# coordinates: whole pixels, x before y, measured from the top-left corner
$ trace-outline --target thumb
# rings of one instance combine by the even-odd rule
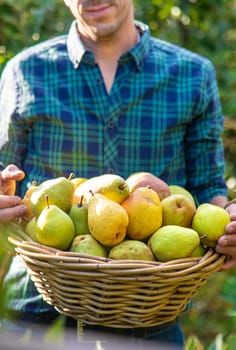
[[[25,173],[21,170],[15,165],[13,164],[9,164],[1,173],[1,178],[3,181],[6,180],[13,180],[18,181],[22,180],[25,176]]]

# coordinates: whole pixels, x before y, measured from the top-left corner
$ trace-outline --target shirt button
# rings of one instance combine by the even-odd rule
[[[114,174],[115,172],[113,168],[108,168],[107,172],[111,174]]]
[[[109,129],[110,128],[114,128],[115,125],[114,124],[112,121],[109,121],[107,125]]]
[[[97,78],[96,80],[97,84],[101,84],[102,83],[102,79],[101,78]]]

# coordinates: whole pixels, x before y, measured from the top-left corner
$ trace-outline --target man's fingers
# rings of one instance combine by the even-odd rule
[[[1,177],[3,181],[6,180],[13,180],[18,181],[22,180],[25,176],[25,173],[21,170],[15,165],[11,164],[12,165],[8,165],[1,173]]]
[[[222,266],[221,271],[226,271],[230,269],[235,267],[236,265],[236,259],[231,259],[229,260]]]
[[[27,209],[25,205],[21,204],[22,201],[20,197],[16,196],[14,196],[0,195],[0,223],[6,223],[15,219],[23,216],[25,213]]]
[[[0,209],[0,222],[2,223],[6,223],[14,220],[23,216],[26,210],[26,207],[23,205],[19,205],[14,207],[5,209]]]
[[[21,198],[17,196],[0,195],[0,209],[5,208],[11,208],[16,206],[20,204],[21,202]]]

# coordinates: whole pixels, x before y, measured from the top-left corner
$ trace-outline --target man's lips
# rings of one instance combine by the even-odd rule
[[[99,16],[104,15],[108,12],[111,7],[109,4],[104,4],[102,5],[97,5],[85,8],[84,11],[88,14],[92,16]]]

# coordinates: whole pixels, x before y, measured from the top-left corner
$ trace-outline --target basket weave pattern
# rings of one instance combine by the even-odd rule
[[[22,240],[15,237],[9,239],[15,246],[15,252],[19,254],[39,292],[43,295],[45,301],[54,306],[60,313],[76,319],[85,324],[124,328],[148,327],[165,323],[174,320],[183,311],[190,300],[195,296],[197,292],[206,282],[208,277],[214,272],[218,271],[224,263],[225,257],[217,254],[210,248],[203,257],[180,259],[165,263],[128,260],[115,260],[90,256],[77,253],[65,252],[36,243],[30,240]]]

